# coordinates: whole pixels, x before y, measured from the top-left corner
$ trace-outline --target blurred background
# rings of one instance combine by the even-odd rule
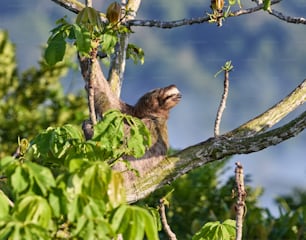
[[[226,19],[220,29],[214,24],[207,23],[170,29],[162,29],[146,27],[134,27],[130,41],[143,49],[145,53],[145,64],[135,66],[132,61],[128,61],[122,93],[123,100],[133,105],[142,94],[153,88],[176,84],[183,96],[181,103],[171,111],[169,123],[169,136],[171,147],[181,149],[205,140],[213,135],[213,126],[223,87],[223,74],[213,77],[227,61],[231,59],[234,69],[230,74],[230,90],[226,108],[221,124],[221,133],[229,131],[266,110],[290,93],[306,76],[306,26],[287,23],[279,20],[263,11],[247,15]],[[276,213],[273,204],[273,199],[280,194],[290,193],[293,187],[306,187],[306,149],[306,135],[304,131],[296,137],[280,144],[257,153],[233,157],[228,164],[229,168],[226,175],[233,175],[236,160],[243,164],[246,173],[251,174],[252,186],[264,186],[265,192],[260,201],[261,205]],[[18,67],[20,71],[36,65],[56,20],[66,15],[71,20],[76,16],[49,0],[42,1],[28,0],[2,1],[0,11],[0,28],[7,30],[12,41],[16,44]],[[158,19],[163,21],[203,16],[210,12],[210,0],[167,0],[142,1],[137,19]],[[284,1],[272,7],[288,15],[306,17],[306,2],[302,0],[292,2]],[[62,80],[66,93],[78,91],[83,88],[83,81],[78,71],[71,71],[66,78]],[[277,125],[283,124],[306,110],[305,105],[300,107]],[[104,12],[111,1],[93,1],[96,9]],[[255,6],[252,1],[240,0],[244,8]]]

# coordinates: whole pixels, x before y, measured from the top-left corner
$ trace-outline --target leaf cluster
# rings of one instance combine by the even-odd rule
[[[93,8],[89,7],[84,7],[78,14],[74,23],[70,23],[64,18],[59,19],[56,23],[58,26],[51,30],[51,35],[48,40],[48,44],[45,52],[44,57],[48,65],[52,66],[63,60],[68,43],[72,43],[76,48],[79,54],[89,57],[94,53],[100,52],[109,57],[115,52],[115,48],[118,43],[119,36],[122,34],[127,34],[131,32],[129,28],[121,24],[120,25],[120,20],[115,22],[113,18],[107,23],[101,21],[101,17],[99,12]],[[136,64],[139,60],[143,64],[144,58],[143,50],[135,45],[129,45],[127,49],[127,58],[132,58]]]
[[[80,123],[85,117],[85,111],[87,107],[86,99],[84,93],[80,92],[75,94],[68,93],[64,94],[60,79],[68,73],[68,69],[75,67],[71,60],[74,51],[70,48],[67,49],[65,58],[62,62],[52,67],[47,66],[43,61],[40,61],[38,67],[33,67],[19,74],[17,68],[15,47],[9,39],[7,32],[0,30],[0,82],[1,86],[0,93],[0,122],[1,126],[0,131],[0,157],[14,153],[16,149],[16,144],[18,136],[21,138],[33,138],[37,133],[51,125],[61,125],[65,123]]]
[[[0,162],[1,175],[7,178],[1,185],[0,196],[1,213],[0,220],[0,239],[55,239],[70,238],[93,239],[114,239],[120,234],[127,239],[141,239],[145,236],[149,239],[157,239],[157,224],[150,212],[140,207],[127,205],[125,201],[125,191],[122,178],[120,173],[112,171],[108,162],[128,154],[139,157],[150,144],[150,136],[143,123],[139,120],[123,114],[118,111],[109,111],[104,116],[104,121],[96,125],[94,138],[86,142],[80,128],[70,124],[59,127],[50,127],[41,133],[31,141],[28,150],[17,159],[10,157],[3,158]],[[126,123],[129,127],[129,131],[123,130]],[[23,139],[22,146],[27,145]]]

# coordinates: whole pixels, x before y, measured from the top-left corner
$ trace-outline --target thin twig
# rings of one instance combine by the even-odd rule
[[[241,240],[242,236],[243,222],[246,211],[245,212],[246,208],[245,201],[247,193],[246,194],[244,183],[244,179],[243,168],[240,162],[236,162],[235,175],[236,182],[237,186],[237,194],[238,194],[235,209],[236,207],[236,240]]]
[[[210,17],[205,15],[205,16],[196,17],[196,18],[183,19],[171,21],[144,20],[129,19],[125,24],[129,27],[132,26],[138,26],[153,27],[162,28],[166,29],[171,28],[196,24],[199,24],[210,21]],[[83,4],[77,1],[65,0],[50,0],[61,6],[67,9],[72,12],[77,13],[82,10],[84,6]],[[235,17],[259,11],[263,9],[263,4],[260,4],[260,5],[246,9],[240,9],[231,13],[228,17]],[[278,3],[282,1],[280,0],[272,0],[271,5],[277,4]],[[106,23],[107,19],[103,16],[101,16],[101,20]]]
[[[226,107],[226,103],[228,95],[229,87],[229,73],[233,68],[230,61],[228,61],[222,69],[224,72],[224,90],[222,96],[217,113],[217,114],[214,127],[214,135],[215,137],[219,136],[220,122],[221,124],[222,115]]]
[[[131,20],[127,22],[128,27],[129,26],[139,26],[154,27],[166,29],[184,26],[196,24],[200,24],[205,22],[209,22],[211,20],[210,16],[206,15],[206,16],[197,17],[195,18],[183,19],[171,21],[146,20]],[[263,4],[260,4],[260,5],[246,9],[240,9],[231,13],[228,17],[235,17],[259,11],[263,9]],[[277,4],[278,3],[282,1],[280,0],[271,0],[271,5]]]
[[[163,228],[165,232],[168,236],[170,240],[177,240],[175,233],[173,233],[169,225],[168,226],[165,210],[165,203],[164,205],[165,200],[164,199],[160,199],[159,208],[159,209],[161,220],[163,227]]]
[[[272,10],[268,12],[273,16],[277,17],[279,19],[289,23],[298,24],[306,24],[306,19],[302,17],[295,17],[287,16],[280,12],[275,10],[271,9]]]

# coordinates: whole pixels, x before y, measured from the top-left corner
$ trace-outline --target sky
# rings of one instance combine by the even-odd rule
[[[227,60],[231,60],[234,68],[230,75],[230,91],[226,109],[221,124],[221,133],[229,131],[266,110],[290,93],[306,76],[305,62],[306,50],[306,29],[304,25],[287,24],[263,12],[247,16],[226,19],[220,29],[214,24],[205,24],[181,27],[169,30],[135,27],[130,41],[141,47],[145,53],[145,63],[137,66],[128,61],[122,92],[122,99],[132,104],[144,93],[153,88],[176,84],[182,93],[183,97],[179,105],[172,110],[168,124],[170,145],[175,148],[181,149],[205,140],[213,136],[213,126],[218,106],[223,89],[223,76],[214,77]],[[260,202],[262,206],[268,206],[276,215],[277,211],[272,205],[273,199],[280,194],[289,193],[294,186],[306,187],[306,172],[305,151],[306,135],[304,131],[298,136],[280,144],[257,153],[233,157],[228,165],[230,169],[226,174],[233,175],[236,161],[241,161],[246,173],[251,174],[252,186],[261,186],[265,188],[265,193]],[[74,15],[66,11],[51,1],[30,1],[13,0],[0,3],[0,28],[7,29],[12,40],[16,44],[19,69],[23,70],[36,65],[41,53],[41,49],[46,42],[56,19],[67,15],[68,19],[73,19]],[[171,0],[167,1],[143,1],[137,18],[171,20],[202,16],[209,11],[209,1],[196,0],[186,1]],[[296,0],[296,5],[283,3],[275,8],[293,16],[306,16],[306,1]],[[71,72],[63,82],[66,92],[83,88],[83,83],[79,72]],[[96,8],[104,12],[110,1],[93,1]],[[280,123],[286,122],[306,110],[304,105]],[[240,1],[247,6],[253,6],[251,1]]]

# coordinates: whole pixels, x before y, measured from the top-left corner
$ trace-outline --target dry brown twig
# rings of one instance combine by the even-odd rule
[[[247,194],[245,190],[244,181],[244,177],[243,168],[240,162],[236,162],[235,174],[235,178],[237,187],[237,201],[235,206],[236,214],[236,240],[241,240],[242,236],[243,222],[246,211],[246,206],[245,201]]]

